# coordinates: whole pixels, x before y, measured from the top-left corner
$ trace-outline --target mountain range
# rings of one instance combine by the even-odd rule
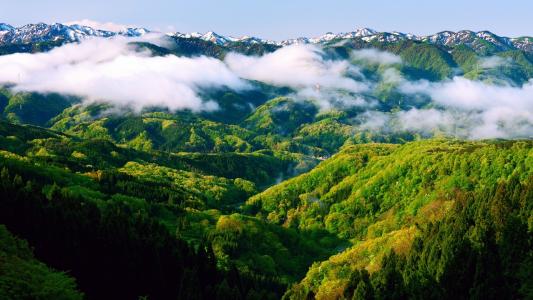
[[[461,44],[467,45],[475,49],[483,49],[488,44],[501,51],[518,49],[533,53],[533,38],[528,36],[511,38],[497,35],[489,31],[482,31],[476,32],[468,30],[462,30],[457,32],[449,31],[443,31],[432,35],[422,36],[398,32],[381,32],[368,28],[360,28],[351,32],[341,33],[334,33],[330,32],[318,37],[302,37],[278,41],[268,40],[251,36],[234,37],[221,35],[211,31],[206,33],[182,33],[178,32],[166,33],[167,35],[185,38],[196,38],[211,42],[218,45],[227,45],[232,43],[265,44],[280,46],[295,44],[322,44],[351,39],[360,39],[366,42],[376,41],[381,42],[394,42],[406,40],[420,41],[442,46],[452,47]],[[0,45],[29,43],[61,40],[68,42],[74,42],[90,37],[108,37],[117,36],[138,37],[154,31],[144,28],[126,28],[120,31],[112,31],[102,30],[80,25],[66,25],[58,23],[50,24],[41,23],[35,24],[28,24],[20,27],[16,27],[0,22]]]
[[[30,24],[19,27],[14,27],[4,23],[0,23],[0,44],[17,44],[41,42],[61,40],[71,42],[78,41],[90,37],[110,37],[118,35],[132,37],[141,36],[149,32],[149,31],[143,28],[128,28],[123,31],[116,32],[96,29],[87,26],[75,25],[66,25],[58,23],[50,24],[41,23],[35,24]]]
[[[485,31],[442,32],[427,36],[363,29],[317,37],[274,41],[248,36],[236,38],[213,33],[160,33],[140,27],[108,32],[85,26],[41,23],[17,27],[0,23],[0,299],[458,299],[533,299],[533,41],[531,37],[507,38]]]

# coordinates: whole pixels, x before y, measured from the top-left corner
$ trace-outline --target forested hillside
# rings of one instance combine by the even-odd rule
[[[367,30],[312,39],[303,38],[276,43],[251,37],[232,39],[214,34],[171,34],[151,36],[142,27],[120,32],[92,31],[87,27],[38,24],[17,28],[0,24],[0,91],[0,299],[533,299],[533,59],[530,38],[509,39],[486,32],[442,32],[427,38]]]
[[[444,243],[459,243],[472,257],[472,272],[461,275],[469,278],[467,289],[483,291],[474,277],[482,251],[496,251],[498,260],[511,255],[501,251],[516,251],[515,262],[500,261],[501,268],[508,268],[502,280],[516,282],[493,293],[526,295],[531,287],[526,275],[530,261],[531,206],[532,146],[530,141],[465,142],[446,140],[428,140],[401,145],[387,144],[347,145],[338,153],[309,172],[274,186],[256,195],[258,188],[254,183],[241,178],[233,179],[208,175],[211,169],[197,170],[182,155],[170,156],[117,146],[104,140],[85,140],[35,127],[2,123],[2,222],[13,232],[29,241],[39,259],[59,270],[68,270],[88,297],[108,295],[104,284],[115,285],[116,296],[143,295],[159,298],[165,295],[190,295],[189,284],[180,288],[172,283],[181,276],[212,287],[202,298],[227,286],[228,293],[269,295],[280,298],[286,285],[305,278],[290,289],[286,296],[300,298],[304,294],[324,298],[349,296],[361,288],[366,293],[388,293],[390,272],[401,275],[402,295],[418,295],[427,290],[417,285],[430,283],[440,286],[434,297],[449,295],[448,287],[439,285],[449,265],[449,255],[467,255],[462,253],[434,252],[431,247]],[[440,262],[414,279],[414,270],[422,258]],[[169,265],[181,270],[188,268],[200,277],[196,279],[168,269]],[[203,263],[210,264],[217,276],[205,278]],[[111,275],[106,279],[98,275],[98,268],[106,268]],[[247,287],[232,286],[236,280],[247,280]],[[484,249],[486,241],[493,241],[494,249]],[[460,228],[474,235],[466,240]],[[145,275],[131,278],[124,275],[129,272]],[[518,226],[511,237],[507,226]],[[418,257],[430,250],[432,257]],[[80,265],[79,255],[89,260]],[[113,280],[117,276],[124,279],[122,284]],[[393,271],[382,269],[392,263]],[[368,286],[358,288],[359,280]],[[526,239],[514,246],[517,238]],[[464,287],[453,286],[457,293]],[[250,197],[240,210],[238,206]],[[129,288],[133,282],[138,289]]]
[[[407,285],[401,295],[411,298],[445,298],[459,296],[461,292],[470,289],[489,293],[484,297],[475,294],[475,298],[497,298],[512,292],[516,295],[531,288],[527,277],[531,251],[531,191],[533,148],[531,142],[465,142],[437,140],[412,143],[401,146],[379,145],[349,146],[310,172],[273,187],[249,199],[246,206],[248,211],[261,218],[284,226],[310,230],[324,229],[352,241],[351,247],[323,262],[313,265],[303,281],[289,292],[290,297],[305,298],[301,293],[310,294],[322,299],[350,297],[364,271],[379,279],[367,288],[381,290],[381,298],[387,298],[395,284]],[[460,275],[471,279],[463,286],[440,286],[435,295],[424,295],[425,288],[419,286],[429,281],[438,287],[442,276],[442,269],[453,263],[462,264],[465,255],[480,255],[477,251],[512,251],[518,254],[500,254],[504,257],[518,260],[508,266],[506,261],[497,262],[509,270],[501,281],[513,281],[515,285],[492,291],[476,286],[489,283],[473,281],[477,269],[487,267],[474,265],[465,269]],[[406,259],[412,265],[399,271],[401,282],[384,282],[380,276],[393,276],[381,270],[387,260]],[[517,226],[522,229],[505,229],[519,236],[502,237],[505,226]],[[500,249],[483,249],[490,242]],[[468,254],[459,251],[455,247],[468,247]],[[489,280],[486,274],[478,275],[477,280]],[[427,276],[421,278],[409,279],[414,276]],[[449,255],[458,255],[453,260]],[[515,279],[516,274],[525,274]],[[421,262],[409,260],[425,259]],[[399,265],[393,268],[404,268]]]

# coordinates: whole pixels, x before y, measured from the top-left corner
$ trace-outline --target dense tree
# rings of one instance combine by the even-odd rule
[[[33,257],[33,254],[26,241],[19,239],[11,234],[4,225],[0,225],[0,298],[7,299],[83,299],[83,294],[76,290],[76,284],[74,279],[66,274],[55,271],[49,268],[44,264]]]
[[[131,207],[119,202],[111,202],[103,209],[98,208],[93,202],[82,198],[74,197],[55,185],[50,186],[46,194],[41,194],[38,186],[23,182],[19,175],[11,176],[5,167],[1,173],[2,181],[0,207],[0,223],[6,224],[9,229],[28,240],[35,249],[36,257],[51,266],[60,270],[67,270],[78,279],[80,288],[89,298],[106,299],[126,298],[130,299],[145,295],[152,299],[185,298],[212,298],[215,294],[226,299],[237,295],[246,295],[250,290],[268,288],[268,291],[280,292],[283,285],[267,279],[256,278],[236,272],[230,273],[226,282],[226,273],[217,270],[215,259],[209,245],[194,250],[181,240],[174,238],[164,226],[149,216],[132,211]],[[244,286],[239,282],[251,282]],[[229,289],[223,288],[229,283]]]

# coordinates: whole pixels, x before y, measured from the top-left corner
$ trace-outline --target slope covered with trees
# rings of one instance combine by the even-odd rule
[[[251,181],[238,177],[245,175],[242,164],[247,164],[250,170],[264,172],[273,167],[271,161],[260,171],[262,153],[257,159],[242,157],[233,171],[227,168],[228,160],[239,155],[227,153],[217,160],[200,153],[194,154],[180,153],[174,155],[136,150],[129,147],[120,147],[107,140],[95,139],[87,140],[28,125],[23,126],[2,122],[0,128],[0,166],[2,170],[2,181],[0,223],[5,225],[17,235],[29,241],[39,259],[59,270],[67,271],[78,280],[80,288],[89,298],[128,298],[145,295],[157,299],[180,297],[184,298],[239,297],[280,298],[288,284],[302,277],[313,261],[327,259],[343,241],[326,233],[311,235],[269,224],[257,219],[238,214],[238,206],[261,187]],[[108,277],[102,277],[99,270],[106,270]],[[256,240],[264,240],[260,247]]]
[[[458,209],[468,211],[469,218],[483,218],[462,225],[468,232],[488,230],[482,234],[497,234],[484,227],[476,229],[480,222],[502,226],[514,222],[492,214],[477,216],[488,209],[496,195],[506,189],[506,182],[511,183],[517,207],[508,210],[516,209],[517,218],[521,218],[522,227],[519,239],[529,240],[530,236],[531,208],[532,145],[530,141],[502,142],[468,142],[435,140],[396,145],[370,144],[366,145],[348,146],[330,159],[322,163],[310,172],[284,182],[250,198],[245,205],[246,211],[270,222],[303,230],[326,230],[352,242],[351,246],[324,262],[313,265],[303,281],[292,289],[288,295],[297,298],[305,298],[301,293],[325,299],[347,297],[357,285],[350,287],[353,274],[357,279],[361,270],[379,275],[392,250],[400,258],[421,255],[424,250],[416,248],[425,235],[440,235],[444,241],[427,242],[424,247],[442,247],[445,239],[435,224],[455,222]],[[528,257],[532,254],[529,242],[524,242],[520,258],[520,263],[528,264]],[[384,287],[374,282],[374,289],[385,289],[379,298],[386,298],[394,294],[391,286]],[[450,250],[443,250],[430,259],[447,260],[447,255],[456,255]],[[451,238],[464,235],[453,229],[446,229]],[[432,296],[438,298],[445,297],[448,287],[440,286],[442,294]],[[512,264],[510,274],[526,269]],[[410,269],[402,271],[403,279],[413,276]],[[501,247],[514,247],[512,241],[504,241]],[[510,202],[511,195],[504,194],[497,196]],[[464,272],[469,272],[486,266],[472,266]],[[440,274],[430,272],[432,280],[437,280]],[[422,289],[408,297],[427,297],[418,294]],[[482,248],[468,249],[473,252],[487,250]],[[512,292],[519,293],[519,288],[513,285]],[[520,279],[527,286],[527,276]],[[520,293],[524,294],[528,287],[523,287]],[[475,283],[467,288],[476,289]],[[461,244],[466,241],[453,241]],[[415,282],[401,284],[420,284]]]
[[[481,192],[463,192],[457,193],[448,213],[443,217],[425,224],[421,222],[416,224],[409,250],[397,245],[382,257],[379,268],[366,269],[356,264],[357,258],[351,250],[330,258],[328,262],[313,266],[304,280],[291,288],[285,297],[289,299],[302,299],[312,297],[319,299],[344,298],[361,299],[527,299],[532,297],[533,282],[531,279],[533,235],[531,207],[533,177],[531,175],[522,182],[516,173],[508,179],[500,181],[495,187],[491,187]]]
[[[403,39],[392,33],[379,33],[373,38],[331,39],[310,50],[303,64],[318,62],[330,67],[316,71],[327,77],[323,86],[312,81],[281,84],[240,78],[248,88],[194,86],[193,91],[200,101],[214,101],[218,110],[173,110],[163,107],[133,108],[53,93],[22,92],[13,81],[0,88],[0,299],[475,299],[533,299],[533,145],[530,119],[502,120],[525,130],[514,140],[470,140],[471,134],[457,134],[493,115],[477,114],[480,108],[462,110],[461,104],[450,109],[419,88],[444,89],[460,75],[480,87],[498,87],[516,94],[529,86],[533,73],[532,52],[505,46],[497,36],[492,44],[471,32],[464,32],[466,43],[449,45],[426,40]],[[252,60],[275,51],[281,46],[259,41],[215,42],[175,35],[167,37],[167,43],[131,42],[128,49],[149,58],[204,56],[223,60],[233,52],[247,55]],[[0,54],[47,51],[66,42],[60,41],[0,46]],[[346,71],[339,77],[358,86],[335,89],[336,67]],[[444,125],[431,127],[416,113],[425,111]],[[498,123],[489,129],[497,131],[507,125]],[[447,122],[460,124],[447,131]],[[226,69],[230,63],[215,61]],[[405,126],[408,121],[421,126]]]
[[[26,241],[19,239],[11,234],[4,225],[0,225],[0,298],[6,299],[83,299],[83,294],[77,290],[75,280],[71,277],[65,274],[53,270],[48,267],[34,258],[33,254]]]
[[[325,298],[360,297],[361,293],[379,298],[465,296],[464,289],[474,298],[484,292],[490,297],[503,294],[524,297],[530,293],[529,271],[531,252],[531,207],[532,141],[498,141],[468,142],[444,139],[398,144],[347,144],[339,152],[310,171],[262,191],[264,187],[239,176],[247,173],[232,173],[209,156],[219,157],[226,165],[229,158],[248,154],[168,153],[116,145],[109,139],[87,139],[31,126],[21,126],[3,122],[1,128],[2,203],[0,222],[16,235],[29,241],[38,259],[57,270],[68,271],[78,282],[80,290],[89,298],[109,296],[107,290],[114,286],[114,297],[147,296],[152,298],[181,297],[281,297],[289,284],[285,297],[299,299],[307,297]],[[485,279],[508,282],[502,289],[484,291]],[[486,278],[489,261],[503,272],[498,278]],[[466,278],[463,286],[457,286],[447,278],[458,275]],[[65,288],[78,295],[72,282],[65,279]],[[255,169],[257,160],[239,160]],[[452,268],[467,263],[469,267],[459,273]],[[106,269],[110,275],[102,278],[100,269]],[[9,273],[5,281],[21,275]],[[85,257],[89,263],[82,263],[77,257]],[[423,294],[429,289],[436,294]],[[206,287],[200,294],[198,286]]]

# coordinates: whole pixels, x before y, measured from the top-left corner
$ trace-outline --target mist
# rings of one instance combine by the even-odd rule
[[[429,95],[436,105],[448,117],[440,121],[440,125],[446,125],[450,128],[464,128],[468,131],[464,135],[469,138],[475,139],[492,138],[516,138],[533,136],[533,80],[520,87],[491,85],[486,83],[471,80],[461,77],[454,77],[453,79],[442,82],[432,83],[425,81],[403,83],[401,88],[404,93],[411,94],[420,93]],[[417,114],[426,114],[428,110],[419,110]]]
[[[367,82],[355,79],[363,77],[359,69],[346,60],[337,60],[329,59],[321,48],[315,45],[302,45],[298,44],[284,47],[263,56],[247,56],[235,53],[231,53],[226,56],[225,61],[231,70],[242,78],[261,81],[272,85],[289,87],[297,91],[291,96],[298,100],[313,100],[323,111],[336,107],[359,106],[368,104],[357,94],[368,91],[370,87]]]
[[[226,87],[236,90],[249,89],[249,84],[234,73],[220,60],[203,56],[194,58],[172,56],[154,57],[148,52],[140,52],[130,45],[131,39],[123,38],[103,39],[95,38],[76,44],[69,44],[44,53],[32,54],[15,54],[0,56],[0,83],[15,85],[13,90],[46,93],[53,92],[81,97],[85,103],[104,101],[119,106],[127,106],[137,110],[150,106],[163,106],[172,110],[187,109],[194,111],[211,111],[218,108],[216,101],[202,99],[198,94],[201,89]]]
[[[361,129],[386,133],[400,133],[405,132],[418,133],[424,136],[442,135],[475,140],[494,138],[504,138],[508,139],[533,137],[533,80],[521,87],[505,86],[497,86],[460,77],[440,82],[418,81],[408,81],[404,79],[399,85],[399,90],[406,95],[414,97],[418,94],[429,96],[432,101],[428,107],[413,108],[406,110],[391,112],[368,111],[357,118]]]
[[[510,57],[505,58],[497,56],[492,56],[488,57],[483,57],[479,59],[479,64],[481,68],[483,68],[487,69],[500,67],[507,66],[511,65],[513,61]]]
[[[140,39],[118,37],[110,39],[97,38],[62,46],[45,53],[30,54],[22,53],[0,56],[0,83],[12,86],[12,90],[45,93],[58,93],[77,96],[83,99],[83,103],[108,102],[119,108],[126,107],[139,111],[143,108],[156,106],[176,110],[188,109],[195,112],[212,111],[219,109],[216,99],[203,99],[200,95],[203,90],[224,88],[238,92],[253,89],[250,79],[281,87],[289,87],[295,91],[290,96],[297,100],[312,100],[321,110],[344,109],[357,106],[361,112],[356,123],[361,129],[393,133],[406,131],[430,136],[436,134],[472,139],[497,138],[533,138],[533,80],[520,86],[504,85],[494,85],[458,76],[438,82],[423,80],[408,80],[401,72],[401,66],[406,64],[399,56],[383,51],[371,49],[353,51],[349,60],[330,59],[321,48],[315,45],[295,45],[284,47],[263,56],[247,56],[235,53],[228,53],[223,61],[205,56],[189,57],[171,55],[154,57],[149,51],[141,51],[129,43]],[[380,111],[379,104],[373,93],[380,82],[392,85],[404,98],[413,99],[422,95],[430,99],[429,105],[390,112]],[[360,68],[359,63],[380,64],[380,79],[365,78]],[[509,64],[510,60],[494,56],[479,59],[481,68],[492,68]],[[139,40],[163,45],[165,41],[161,36],[147,35]]]
[[[352,51],[351,55],[352,59],[359,60],[369,63],[385,65],[400,64],[402,63],[402,58],[392,53],[375,49],[369,48],[367,49],[363,49]]]

